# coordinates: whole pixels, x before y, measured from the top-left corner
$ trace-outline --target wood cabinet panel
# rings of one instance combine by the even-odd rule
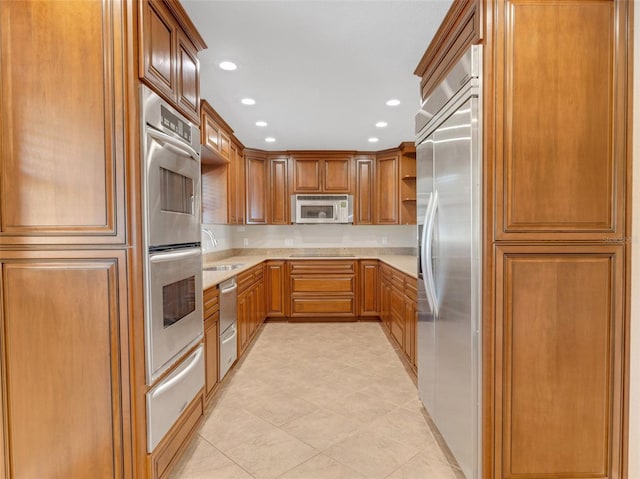
[[[513,0],[499,5],[500,33],[496,47],[504,56],[504,69],[497,69],[497,84],[502,101],[498,104],[496,145],[505,146],[497,152],[497,239],[550,238],[601,239],[605,237],[623,237],[625,233],[625,181],[627,85],[627,48],[624,17],[627,2],[606,1],[536,2]],[[615,35],[619,24],[623,32]]]
[[[237,224],[245,224],[246,189],[246,182],[244,154],[242,147],[236,144],[236,151],[235,160],[236,164],[235,189],[231,192],[235,197],[236,214]]]
[[[338,298],[322,298],[301,297],[297,298],[292,298],[292,307],[291,316],[293,317],[336,316],[346,316],[350,317],[356,314],[354,302],[354,298],[350,297]]]
[[[325,158],[323,161],[323,191],[327,193],[334,193],[347,194],[351,193],[351,156],[335,158]]]
[[[205,397],[210,398],[218,382],[218,367],[219,360],[218,356],[219,334],[219,312],[216,312],[209,318],[205,320],[204,333],[205,355]]]
[[[290,201],[288,171],[288,156],[269,157],[269,190],[270,194],[269,199],[269,215],[268,220],[269,224],[282,224],[280,225],[290,224]]]
[[[323,293],[353,293],[355,289],[355,277],[328,277],[324,276],[320,277],[291,276],[291,293],[298,293],[314,292]]]
[[[192,121],[200,123],[199,110],[200,101],[199,76],[199,67],[198,52],[196,48],[185,34],[181,30],[177,30],[177,103]]]
[[[245,150],[246,182],[246,224],[267,224],[268,196],[268,162],[265,154],[261,152],[259,153],[252,150]]]
[[[377,188],[376,195],[376,224],[399,224],[398,167],[398,154],[394,153],[389,155],[384,155],[377,158],[376,173],[377,176],[376,181]]]
[[[266,265],[266,316],[271,317],[282,317],[286,316],[286,277],[286,261],[268,261]]]
[[[176,28],[176,23],[172,15],[161,0],[147,0],[141,4],[143,21],[141,31],[141,53],[143,57],[140,63],[141,75],[156,88],[169,97],[173,97],[177,88],[176,72],[174,67]]]
[[[360,306],[359,315],[364,317],[371,316],[375,317],[380,316],[379,305],[379,285],[378,260],[361,260],[359,270],[360,298]]]
[[[297,261],[293,260],[289,262],[290,273],[293,275],[296,274],[356,274],[356,261],[346,260],[305,260]]]
[[[119,3],[106,0],[91,2],[0,2],[0,87],[3,106],[0,123],[0,208],[0,232],[3,244],[125,243],[124,187],[125,141],[126,135],[123,82],[124,43],[120,26],[125,21]]]
[[[322,191],[322,185],[320,175],[320,159],[316,158],[301,158],[293,157],[293,193],[318,193]]]
[[[44,257],[45,253],[14,254],[14,259],[2,259],[2,297],[4,305],[2,320],[3,379],[6,383],[4,402],[8,419],[5,430],[8,455],[6,459],[14,477],[115,477],[131,477],[130,465],[131,425],[125,418],[123,400],[129,393],[126,287],[126,272],[124,252],[75,252],[53,253],[54,259]]]
[[[354,206],[354,224],[374,224],[375,219],[374,215],[375,201],[375,156],[356,156],[355,160],[355,183]]]
[[[496,465],[500,477],[619,477],[621,456],[612,452],[619,450],[623,432],[621,417],[622,374],[624,359],[622,334],[624,323],[623,316],[624,246],[585,246],[505,247],[497,249],[496,292],[497,309],[496,344],[503,346],[496,351],[500,374],[496,379],[497,416],[503,418],[496,430],[498,449],[502,453]]]

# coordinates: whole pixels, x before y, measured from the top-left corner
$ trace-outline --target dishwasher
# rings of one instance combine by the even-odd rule
[[[235,277],[220,284],[219,331],[220,331],[219,342],[219,380],[222,380],[236,360],[237,358],[237,285]]]

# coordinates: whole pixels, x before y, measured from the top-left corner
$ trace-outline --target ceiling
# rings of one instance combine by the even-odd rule
[[[231,1],[181,0],[183,5],[208,45],[208,49],[200,53],[201,79],[201,97],[207,100],[233,129],[236,136],[246,147],[268,150],[334,149],[368,151],[391,148],[414,138],[413,118],[419,107],[419,79],[413,72],[452,2],[448,0],[376,1],[352,0],[313,1],[303,0],[273,1]],[[224,71],[217,66],[225,60],[237,63],[237,71]],[[391,108],[384,103],[393,98],[400,100],[400,105]],[[249,97],[256,101],[252,106],[241,105],[241,99]],[[387,122],[387,127],[379,128],[374,125],[381,120]],[[260,120],[269,123],[265,128],[254,124]],[[266,137],[276,138],[274,143],[265,142]],[[368,142],[372,136],[380,139],[375,143]]]

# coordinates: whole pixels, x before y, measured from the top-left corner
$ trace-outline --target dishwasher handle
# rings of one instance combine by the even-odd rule
[[[237,290],[237,284],[235,280],[235,278],[225,282],[220,285],[220,293],[223,294],[228,294],[236,290]]]

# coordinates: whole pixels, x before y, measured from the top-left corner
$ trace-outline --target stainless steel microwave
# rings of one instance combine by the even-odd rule
[[[353,199],[352,195],[327,195],[318,194],[314,195],[292,195],[291,200],[291,218],[293,223],[311,224],[324,223],[344,224],[353,222]]]

